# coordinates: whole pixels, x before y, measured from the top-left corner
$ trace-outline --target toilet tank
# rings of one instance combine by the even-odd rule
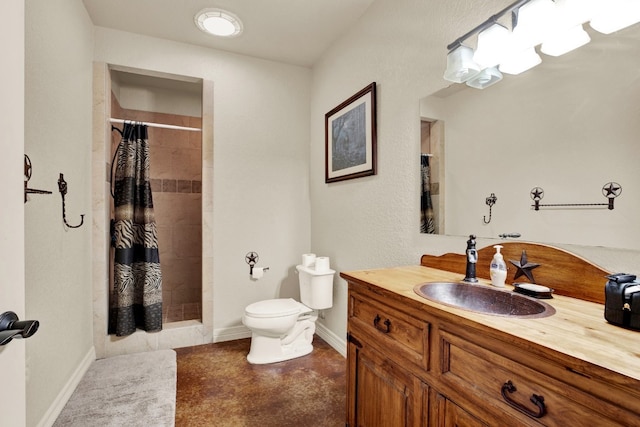
[[[321,271],[317,271],[312,267],[306,267],[299,264],[296,268],[299,274],[300,295],[301,301],[306,306],[315,310],[319,310],[332,307],[333,303],[333,278],[336,271],[328,269]]]

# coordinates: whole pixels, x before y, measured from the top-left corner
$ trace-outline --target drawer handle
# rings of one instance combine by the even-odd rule
[[[513,393],[517,390],[515,386],[510,379],[505,383],[504,383],[501,389],[501,393],[504,399],[509,405],[523,413],[531,417],[535,418],[539,418],[543,417],[546,413],[546,409],[544,401],[544,397],[539,395],[534,394],[530,397],[530,401],[537,406],[537,412],[526,407],[511,399],[508,393]]]
[[[383,322],[384,326],[383,328],[380,324],[381,317],[377,314],[373,321],[373,324],[375,328],[384,333],[388,333],[390,332],[391,322],[388,318]]]

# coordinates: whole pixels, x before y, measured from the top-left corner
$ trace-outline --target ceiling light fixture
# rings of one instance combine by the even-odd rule
[[[458,83],[466,83],[472,87],[483,89],[499,81],[503,76],[499,73],[519,74],[541,63],[542,60],[536,49],[540,45],[540,52],[552,56],[559,56],[590,42],[589,34],[583,29],[583,24],[589,22],[592,28],[606,34],[640,22],[640,0],[518,0],[448,45],[447,68],[444,74],[444,79]],[[469,46],[469,39],[476,35],[476,50]],[[510,14],[511,23],[505,24],[497,21]]]
[[[238,17],[232,13],[218,8],[206,8],[197,13],[194,18],[194,22],[199,29],[204,32],[211,35],[230,38],[239,36],[243,31],[243,27],[242,23]]]

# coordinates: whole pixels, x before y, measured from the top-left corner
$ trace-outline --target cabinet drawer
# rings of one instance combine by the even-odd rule
[[[460,393],[479,401],[486,401],[487,407],[519,416],[524,422],[533,424],[537,422],[549,426],[564,426],[579,425],[602,426],[631,425],[634,415],[579,390],[566,383],[529,368],[522,364],[445,331],[440,331],[441,359],[441,380]],[[536,406],[534,395],[543,397],[543,406]],[[527,415],[513,406],[524,408]]]
[[[407,314],[356,293],[350,293],[349,314],[349,321],[350,327],[356,327],[373,338],[372,344],[388,354],[399,355],[413,362],[426,369],[428,366],[429,324]]]

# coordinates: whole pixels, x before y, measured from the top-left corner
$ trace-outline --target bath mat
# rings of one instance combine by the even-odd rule
[[[176,364],[176,353],[173,349],[156,351],[111,357],[94,361],[85,374],[54,424],[54,427],[79,426],[85,427],[124,426],[175,426],[176,380],[177,371]]]

